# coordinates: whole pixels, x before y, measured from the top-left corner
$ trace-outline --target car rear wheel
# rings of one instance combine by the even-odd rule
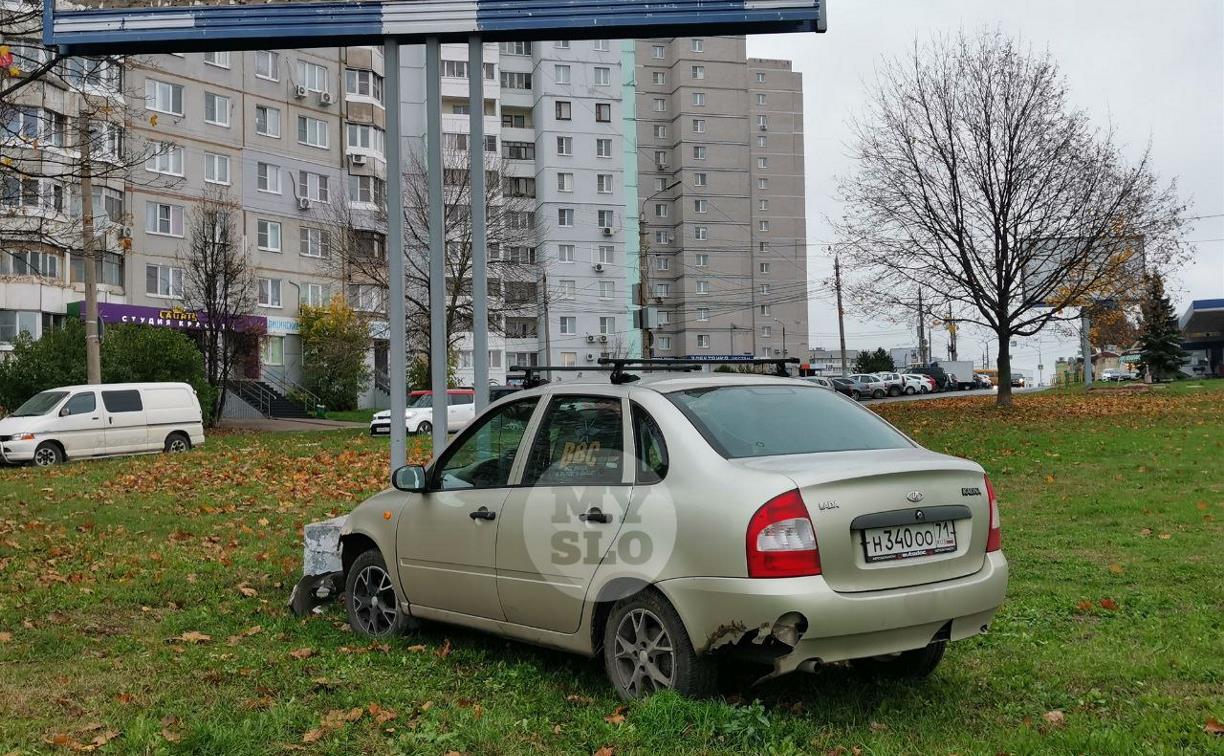
[[[64,462],[64,454],[61,448],[57,444],[50,442],[44,442],[37,447],[33,456],[32,461],[35,466],[44,467],[53,466]]]
[[[875,389],[872,394],[873,398],[879,399],[880,398],[884,398],[886,394],[883,389]]]
[[[410,619],[401,608],[381,553],[374,547],[359,555],[350,568],[346,580],[346,605],[350,627],[356,632],[366,637],[383,638],[402,634],[409,627]]]
[[[423,422],[419,424],[417,429],[417,433],[424,435],[432,434],[432,424],[429,422]]]
[[[166,439],[164,445],[164,453],[183,453],[189,451],[192,447],[190,439],[187,435],[181,432],[170,433]]]
[[[891,397],[899,396],[902,392],[901,388],[894,386],[890,387],[888,392]]]
[[[609,614],[604,629],[603,650],[606,672],[619,696],[627,700],[641,698],[662,690],[674,690],[685,696],[698,697],[711,694],[716,682],[716,668],[713,662],[696,654],[682,622],[672,606],[660,595],[652,591],[645,591],[617,602]]]
[[[908,395],[914,395],[916,392],[914,388],[915,387],[909,386],[905,388],[905,393]]]
[[[945,653],[947,642],[942,640],[930,643],[926,647],[894,654],[851,660],[854,668],[868,675],[898,679],[920,679],[929,676],[939,664]]]

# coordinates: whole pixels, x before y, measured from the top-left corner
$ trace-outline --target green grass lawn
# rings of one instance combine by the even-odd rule
[[[1021,395],[1012,411],[1000,413],[985,397],[878,406],[878,411],[932,449],[972,457],[987,466],[1001,499],[1005,549],[1013,570],[1008,598],[989,635],[953,645],[936,675],[920,685],[872,681],[839,666],[753,686],[745,669],[730,670],[719,698],[696,702],[663,695],[620,710],[596,662],[437,625],[383,646],[367,644],[348,631],[339,607],[300,621],[283,606],[300,569],[300,525],[345,511],[383,484],[387,442],[359,432],[215,435],[196,453],[71,464],[59,470],[0,469],[0,754],[100,745],[103,752],[264,753],[268,752],[383,753],[638,753],[1224,753],[1224,738],[1205,731],[1208,721],[1224,719],[1224,381],[1135,396],[1064,393]],[[426,440],[413,439],[413,456],[423,458]]]
[[[356,409],[358,410],[340,411],[329,411],[325,413],[325,418],[329,420],[351,422],[370,423],[376,410],[370,409]]]

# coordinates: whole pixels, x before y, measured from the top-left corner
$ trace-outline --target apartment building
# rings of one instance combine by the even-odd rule
[[[747,58],[743,37],[650,39],[637,42],[637,129],[645,303],[658,309],[658,327],[653,331],[654,356],[749,354],[760,357],[808,355],[807,289],[802,106],[802,78],[787,61]]]

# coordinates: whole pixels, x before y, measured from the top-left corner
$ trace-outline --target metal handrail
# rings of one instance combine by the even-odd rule
[[[265,369],[262,376],[264,381],[280,391],[285,398],[291,401],[297,401],[295,397],[300,396],[305,398],[309,404],[304,408],[310,411],[314,410],[316,406],[324,404],[322,399],[312,392],[282,375]]]
[[[227,388],[233,391],[240,398],[265,417],[271,417],[272,402],[276,397],[256,379],[230,379],[226,382]]]
[[[389,372],[377,370],[373,370],[373,379],[375,388],[389,395],[391,391]]]

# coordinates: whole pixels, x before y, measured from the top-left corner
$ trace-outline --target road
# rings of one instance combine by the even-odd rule
[[[978,396],[993,396],[997,393],[995,388],[990,389],[948,392],[929,394],[904,395],[879,399],[867,400],[861,403],[869,405],[896,402],[906,402]],[[1026,394],[1045,390],[1046,387],[1012,388],[1013,394]]]

